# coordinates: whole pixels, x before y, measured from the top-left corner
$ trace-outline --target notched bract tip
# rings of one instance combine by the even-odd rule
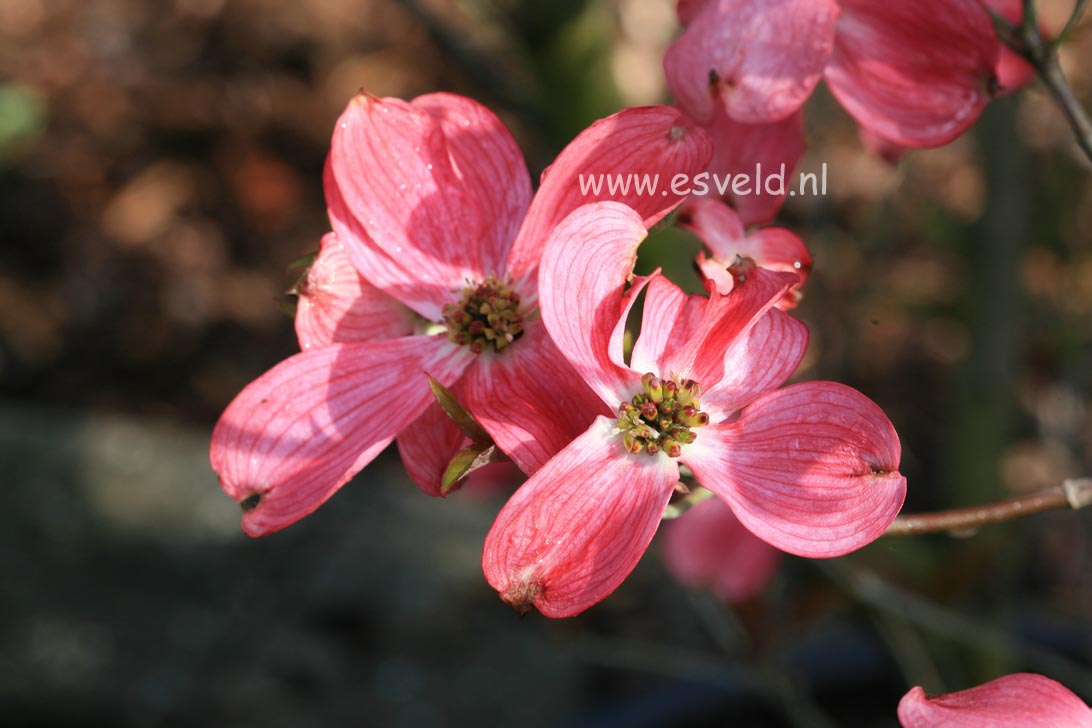
[[[501,597],[503,601],[516,610],[521,618],[535,608],[535,600],[546,591],[544,587],[540,582],[521,582],[508,589]]]
[[[239,502],[241,508],[244,513],[247,513],[257,508],[261,501],[262,497],[260,493],[255,492],[240,501]]]

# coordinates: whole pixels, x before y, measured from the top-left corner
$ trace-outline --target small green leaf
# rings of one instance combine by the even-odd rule
[[[699,486],[692,486],[690,493],[675,502],[669,503],[662,517],[662,520],[671,520],[677,518],[682,515],[688,510],[699,503],[708,499],[714,496],[714,492]]]
[[[469,437],[474,443],[488,446],[493,444],[492,438],[460,404],[453,393],[436,380],[429,376],[429,385],[438,403],[448,416],[453,420],[457,427]]]
[[[466,477],[475,470],[489,463],[505,459],[492,443],[474,443],[456,454],[451,460],[442,477],[440,494],[446,496]]]

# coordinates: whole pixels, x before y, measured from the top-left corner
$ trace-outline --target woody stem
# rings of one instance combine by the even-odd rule
[[[1092,505],[1092,478],[1066,480],[1062,485],[1041,490],[1037,492],[987,505],[930,513],[898,516],[885,533],[884,536],[901,536],[973,530],[982,526],[1006,521],[1041,512],[1068,508],[1076,510]]]
[[[1010,26],[995,14],[994,19],[1000,40],[1034,67],[1043,83],[1048,88],[1073,131],[1078,144],[1088,160],[1092,163],[1092,122],[1068,83],[1058,63],[1056,49],[1061,41],[1076,24],[1089,0],[1078,0],[1072,14],[1063,31],[1055,42],[1047,44],[1037,26],[1034,0],[1025,0],[1024,21],[1019,27]]]

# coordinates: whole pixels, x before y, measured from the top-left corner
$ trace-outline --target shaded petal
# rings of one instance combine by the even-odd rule
[[[728,115],[737,122],[764,123],[780,121],[798,111],[816,87],[832,51],[839,8],[835,0],[709,0],[665,53],[664,66],[669,86],[680,106],[701,123],[708,123],[713,119],[715,104],[722,103]]]
[[[915,687],[902,698],[898,707],[898,716],[903,728],[1063,728],[1092,728],[1092,710],[1077,696],[1058,682],[1041,675],[1026,673],[1018,673],[1001,677],[976,687],[957,692],[929,698],[921,687]]]
[[[717,104],[711,123],[704,128],[713,142],[714,152],[708,170],[715,177],[710,180],[710,196],[720,196],[730,201],[741,217],[744,226],[767,223],[773,219],[782,206],[792,181],[790,177],[804,153],[805,147],[802,112],[797,112],[778,122],[753,124],[734,121],[721,106]],[[742,175],[748,175],[748,180],[739,181],[738,194],[732,191],[732,183]]]
[[[434,399],[421,415],[401,431],[396,440],[400,457],[411,479],[425,494],[441,498],[441,481],[444,473],[455,454],[470,444],[470,440],[457,426]],[[463,379],[450,388],[460,402],[465,402],[464,386],[465,374]]]
[[[664,353],[662,373],[695,380],[707,391],[715,390],[725,375],[725,363],[727,350],[740,337],[745,335],[761,316],[772,308],[798,279],[796,275],[764,270],[748,262],[732,269],[736,279],[734,288],[726,296],[712,290],[707,298],[698,298],[704,307],[700,324],[686,337],[671,336],[672,346]],[[713,283],[707,283],[707,288],[712,289]]]
[[[622,313],[623,289],[632,272],[638,246],[647,234],[640,216],[629,207],[616,202],[601,202],[580,207],[555,228],[546,245],[539,274],[540,306],[546,328],[558,347],[580,376],[613,411],[639,385],[640,377],[629,369],[615,363],[610,356],[611,340]]]
[[[408,337],[391,341],[339,344],[316,348],[292,356],[247,386],[226,409],[213,431],[210,459],[225,492],[244,506],[243,530],[253,537],[282,529],[313,511],[377,455],[399,432],[423,412],[432,398],[425,372],[448,385],[456,380],[469,361],[469,355],[440,337]]]
[[[295,327],[301,350],[336,343],[384,340],[397,338],[411,334],[414,329],[414,312],[400,302],[364,280],[352,264],[334,233],[329,233],[323,237],[319,254],[308,270],[298,287],[298,303],[295,318]]]
[[[705,198],[689,202],[679,216],[679,225],[694,232],[712,252],[713,258],[700,257],[698,261],[699,269],[706,278],[715,282],[718,292],[726,295],[735,285],[735,279],[726,269],[740,257],[749,257],[762,268],[796,274],[800,279],[779,301],[778,306],[784,310],[795,307],[812,264],[812,259],[803,241],[788,229],[775,227],[765,228],[746,233],[735,211],[725,203],[717,199]]]
[[[333,226],[357,270],[376,285],[435,320],[432,310],[422,311],[414,304],[423,297],[441,306],[467,278],[477,280],[483,277],[481,252],[474,244],[485,232],[484,216],[453,166],[443,128],[431,114],[396,98],[379,99],[362,93],[354,97],[340,117],[334,131],[326,174],[327,202]],[[412,283],[426,291],[404,290]]]
[[[631,353],[631,368],[638,373],[666,373],[663,358],[671,342],[689,340],[700,325],[703,297],[690,296],[663,275],[657,274],[651,276],[647,286],[641,321],[641,328]]]
[[[622,368],[628,368],[625,359],[625,346],[627,330],[627,326],[631,312],[640,294],[651,279],[651,276],[633,276],[629,286],[624,292],[619,309],[619,317],[608,343],[608,352],[611,362]],[[653,277],[661,274],[660,268],[653,272]]]
[[[901,452],[894,428],[879,407],[854,389],[830,382],[811,382],[791,386],[765,395],[746,408],[736,422],[700,428],[695,442],[685,447],[682,459],[693,471],[698,482],[724,499],[742,523],[760,538],[785,551],[806,557],[833,557],[855,550],[878,538],[896,517],[905,497],[906,480],[897,470]]]
[[[448,93],[434,93],[414,98],[412,105],[428,112],[438,121],[445,135],[457,177],[461,180],[470,205],[479,211],[484,223],[479,238],[462,240],[471,260],[476,262],[478,270],[488,273],[504,274],[509,249],[515,239],[532,197],[530,176],[520,149],[503,123],[487,108],[466,97]]]
[[[666,106],[629,108],[594,123],[574,139],[562,152],[544,175],[541,186],[533,200],[510,257],[509,270],[514,279],[533,273],[548,237],[556,225],[580,206],[597,201],[610,200],[624,203],[636,210],[646,227],[652,226],[684,200],[684,195],[676,194],[670,188],[672,176],[682,174],[691,177],[706,168],[712,153],[710,142],[702,131],[680,110]],[[646,175],[658,182],[657,189],[640,191],[635,183],[611,192],[606,183],[608,177],[629,181],[640,180]],[[596,182],[603,182],[598,193],[581,187]]]
[[[749,600],[762,591],[773,577],[780,560],[780,552],[754,535],[742,525],[723,501],[712,498],[696,505],[680,517],[664,524],[662,531],[662,553],[667,570],[679,581],[688,586],[709,588],[722,600],[733,603]]]
[[[842,0],[835,50],[825,76],[832,92],[858,123],[890,142],[907,147],[932,147],[950,142],[974,123],[989,100],[1000,48],[990,17],[979,0],[919,0],[913,3]]]
[[[528,321],[522,337],[497,355],[482,355],[467,372],[464,381],[466,407],[505,453],[527,474],[532,474],[587,429],[597,414],[611,414],[553,343],[540,320]]]
[[[760,395],[780,387],[794,372],[805,355],[809,338],[807,326],[802,322],[774,308],[758,319],[750,329],[735,339],[726,352],[723,378],[701,396],[702,409],[710,414],[713,419],[733,413],[749,404]]]
[[[631,572],[652,539],[678,477],[678,467],[666,456],[629,455],[623,448],[612,418],[598,417],[589,429],[534,474],[504,506],[487,536],[483,552],[483,568],[487,581],[498,591],[502,599],[522,612],[533,606],[548,617],[572,617],[608,596]]]

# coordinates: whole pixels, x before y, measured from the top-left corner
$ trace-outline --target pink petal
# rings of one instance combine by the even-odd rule
[[[402,261],[394,259],[377,246],[365,229],[363,223],[356,218],[342,197],[333,175],[331,161],[328,157],[324,172],[324,187],[328,214],[331,224],[353,265],[364,278],[429,321],[438,322],[442,319],[442,309],[445,304],[451,303],[458,287],[447,282],[440,285],[430,283],[423,279],[421,270],[413,270]],[[426,269],[424,273],[431,277],[432,273]]]
[[[622,204],[613,202],[600,202],[580,207],[556,227],[545,247],[539,272],[540,306],[546,328],[559,349],[569,360],[578,374],[612,410],[639,386],[640,376],[613,361],[610,353],[612,336],[620,320],[624,285],[632,272],[638,246],[647,234],[643,223],[637,212]]]
[[[1092,710],[1077,696],[1058,682],[1037,674],[1018,673],[1004,676],[979,686],[957,692],[929,698],[921,687],[915,687],[903,697],[898,707],[898,717],[904,728],[1092,728]]]
[[[680,174],[692,176],[702,171],[709,161],[713,149],[704,133],[682,112],[672,107],[656,106],[626,109],[594,123],[574,139],[561,153],[543,177],[542,184],[533,200],[510,257],[509,270],[514,279],[533,272],[548,237],[555,226],[581,205],[603,200],[622,202],[635,209],[647,227],[652,227],[685,198],[670,189],[672,177]],[[657,190],[639,193],[635,184],[611,193],[605,182],[608,175],[629,181],[657,176]],[[598,194],[581,189],[581,178],[588,184],[601,178],[604,182]]]
[[[446,385],[456,380],[469,361],[469,355],[440,337],[408,337],[389,341],[343,344],[315,348],[290,357],[247,386],[227,408],[214,429],[209,457],[226,493],[244,505],[243,530],[253,537],[284,528],[312,512],[377,455],[399,432],[423,412],[432,398],[425,375],[426,371]]]
[[[424,493],[436,497],[442,497],[441,486],[442,477],[453,457],[462,449],[470,444],[470,438],[463,433],[434,399],[419,417],[403,429],[397,438],[397,447],[403,464],[410,478]],[[464,373],[464,378],[449,389],[465,404],[465,385],[466,377]]]
[[[835,0],[709,0],[665,54],[664,66],[669,86],[679,105],[702,124],[712,122],[715,104],[721,103],[731,118],[738,122],[765,123],[780,121],[798,111],[815,88],[832,51],[839,8]]]
[[[745,226],[767,223],[776,216],[793,184],[792,174],[805,150],[802,115],[799,111],[778,122],[753,124],[734,121],[718,104],[710,124],[704,128],[713,142],[714,152],[708,170],[716,178],[710,179],[710,195],[717,197],[724,188],[724,199],[730,201],[739,214]],[[732,191],[732,183],[738,183],[739,195]],[[780,188],[780,179],[784,179],[784,192]],[[714,183],[720,179],[720,189]]]
[[[667,457],[626,454],[618,435],[612,434],[616,419],[599,416],[588,430],[547,463],[518,490],[500,512],[484,543],[483,568],[486,578],[505,601],[523,613],[533,606],[547,617],[574,616],[611,594],[633,569],[653,537],[678,477],[678,467]]]
[[[728,295],[712,293],[707,299],[698,298],[704,308],[700,324],[685,337],[672,334],[672,346],[664,353],[662,373],[672,372],[677,377],[694,379],[707,391],[714,391],[726,374],[725,363],[728,350],[738,338],[745,335],[753,325],[783,297],[786,292],[798,279],[796,275],[764,270],[749,262],[735,269],[736,285]]]
[[[756,537],[739,523],[729,507],[718,499],[712,498],[693,507],[679,518],[666,523],[662,530],[662,553],[667,570],[681,583],[694,587],[708,587],[721,599],[729,603],[746,601],[758,595],[770,581],[779,565],[780,552]]]
[[[479,239],[463,239],[462,244],[483,273],[503,274],[509,249],[515,239],[532,197],[530,176],[520,149],[502,122],[487,108],[468,98],[450,93],[435,93],[415,98],[412,105],[428,112],[439,122],[446,137],[456,174],[460,179],[471,206],[479,211],[485,223]]]
[[[663,275],[652,275],[647,285],[639,335],[634,344],[631,354],[631,368],[638,373],[653,372],[667,372],[668,368],[664,358],[672,342],[689,341],[699,329],[705,306],[704,296],[690,296]]]
[[[748,330],[733,341],[725,354],[723,378],[701,396],[702,409],[712,415],[733,413],[749,404],[761,395],[780,387],[795,371],[806,352],[809,336],[807,326],[800,321],[774,308],[762,316]]]
[[[488,239],[483,210],[454,167],[442,125],[427,112],[398,99],[380,99],[360,93],[349,104],[336,125],[327,166],[326,185],[327,202],[333,226],[354,265],[368,280],[435,321],[438,310],[466,280],[484,278],[482,252],[477,241]],[[422,300],[434,304],[421,309]]]
[[[308,270],[298,288],[299,299],[295,319],[295,327],[301,348],[306,349],[338,342],[371,341],[397,338],[411,334],[414,328],[413,312],[396,299],[389,296],[363,279],[352,264],[335,234],[329,233],[323,237],[319,254]]]
[[[495,355],[480,356],[464,377],[466,407],[505,453],[527,474],[532,474],[587,429],[597,414],[611,413],[588,387],[550,339],[541,321],[531,320],[518,343]]]
[[[737,215],[728,205],[718,199],[704,198],[688,203],[679,217],[680,226],[693,231],[705,244],[713,254],[713,259],[699,258],[699,267],[705,277],[715,282],[718,292],[726,294],[735,286],[734,277],[725,269],[741,257],[750,257],[764,269],[794,273],[800,280],[788,291],[777,305],[784,310],[794,308],[813,261],[802,240],[794,233],[784,228],[771,227],[745,233]]]
[[[888,141],[906,147],[932,147],[950,142],[974,123],[989,99],[1000,47],[989,15],[978,0],[919,0],[913,3],[866,0],[841,0],[843,14],[839,21],[835,50],[825,76],[833,94],[857,121]]]
[[[696,441],[683,450],[682,459],[693,471],[698,482],[724,499],[742,523],[760,538],[785,551],[807,557],[835,557],[857,549],[878,538],[897,515],[905,496],[906,480],[897,470],[901,452],[894,428],[878,406],[853,389],[830,382],[808,382],[769,393],[748,406],[737,421],[698,429]]]

